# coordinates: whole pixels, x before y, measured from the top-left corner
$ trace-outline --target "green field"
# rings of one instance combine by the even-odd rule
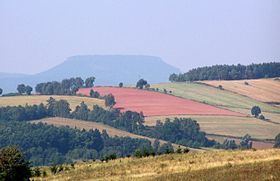
[[[38,180],[54,180],[58,181],[63,180],[141,180],[223,180],[280,180],[280,149],[268,149],[267,150],[231,151],[220,151],[196,152],[185,154],[172,154],[153,157],[139,158],[123,158],[107,162],[107,163],[95,161],[97,162],[75,163],[74,168],[69,165],[63,165],[64,171],[55,175],[52,174],[49,167],[41,167],[40,169],[46,172],[48,176],[42,177],[36,177],[31,179]]]
[[[172,91],[172,94],[181,97],[186,98],[205,103],[223,108],[229,109],[233,110],[233,108],[238,108],[247,109],[249,114],[249,110],[256,105],[260,107],[263,111],[267,112],[280,113],[280,107],[275,107],[270,105],[235,93],[228,91],[224,90],[220,90],[216,88],[209,86],[201,84],[195,83],[164,83],[160,84],[154,84],[150,86],[153,88],[159,88],[162,92],[163,88],[169,91]]]

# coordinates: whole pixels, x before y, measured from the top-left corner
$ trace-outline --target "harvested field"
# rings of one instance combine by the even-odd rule
[[[235,111],[235,108],[250,109],[255,105],[260,107],[263,111],[276,113],[280,113],[280,108],[267,104],[245,96],[225,90],[221,90],[213,87],[197,83],[164,83],[160,84],[154,84],[150,86],[154,88],[158,88],[162,91],[164,89],[172,92],[172,94],[178,96],[189,99],[216,106],[229,109]]]
[[[142,90],[131,88],[106,87],[105,87],[94,87],[93,89],[103,95],[109,94],[113,94],[116,100],[116,105],[113,107],[120,109],[124,111],[129,110],[139,112],[143,112],[144,116],[181,115],[191,114],[194,115],[223,115],[240,116],[244,116],[242,114],[224,109],[219,108],[205,104],[190,100],[181,98],[174,96],[157,92]],[[78,95],[79,94],[89,95],[91,88],[83,88],[78,91]]]
[[[272,122],[278,124],[280,124],[280,113],[270,112],[262,111],[261,115],[262,114],[263,114],[267,120],[268,122]],[[236,108],[232,108],[232,110],[236,110],[234,111],[246,114],[250,113],[251,110],[247,109]]]
[[[74,110],[76,106],[80,104],[83,101],[87,104],[90,109],[94,106],[92,105],[98,105],[104,107],[105,107],[104,102],[104,100],[94,98],[75,96],[67,96],[49,95],[33,95],[29,96],[18,96],[4,97],[0,97],[0,107],[3,106],[16,106],[21,105],[23,106],[27,104],[31,105],[36,104],[44,103],[44,104],[48,103],[46,101],[51,97],[52,97],[57,100],[59,100],[63,99],[68,101],[72,110]]]
[[[183,117],[192,118],[198,122],[202,130],[209,134],[225,135],[230,136],[237,137],[241,137],[248,133],[251,137],[257,139],[274,139],[277,134],[280,133],[280,125],[278,125],[250,117],[223,116],[207,116],[187,115],[182,115],[178,116],[172,116],[175,117]],[[156,116],[150,117],[145,118],[145,124],[150,126],[155,125],[157,120],[160,120],[164,121],[168,116]]]
[[[103,131],[101,130],[106,130],[109,135],[115,137],[113,136],[125,137],[138,138],[142,139],[146,139],[152,142],[152,144],[155,140],[155,139],[139,135],[131,133],[118,129],[112,127],[101,123],[86,121],[71,119],[56,117],[54,118],[48,118],[39,120],[31,121],[33,123],[40,123],[38,122],[45,123],[50,125],[59,126],[68,126],[72,128],[75,128],[88,130],[93,129],[97,129],[101,132]],[[161,144],[166,143],[168,142],[161,140],[159,140]],[[180,145],[174,144],[173,145],[173,146],[177,147]],[[190,149],[193,150],[198,150],[196,149]]]
[[[280,81],[277,81],[273,79],[253,79],[251,80],[233,80],[223,81],[225,80],[219,81],[200,81],[203,83],[216,87],[220,85],[226,90],[227,90],[258,100],[264,102],[279,102],[280,104],[280,92],[279,94],[280,88]],[[247,82],[246,84],[244,83]]]

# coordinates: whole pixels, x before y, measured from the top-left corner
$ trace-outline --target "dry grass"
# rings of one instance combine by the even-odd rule
[[[46,101],[51,97],[52,97],[57,100],[61,100],[62,99],[67,100],[70,104],[71,109],[74,110],[76,106],[80,104],[83,101],[87,104],[90,109],[91,107],[92,109],[93,105],[98,105],[104,107],[105,107],[105,105],[104,100],[93,98],[86,97],[72,96],[62,96],[50,95],[52,96],[44,95],[32,95],[30,96],[18,96],[4,97],[0,97],[0,106],[16,106],[21,105],[23,106],[27,104],[31,105],[35,104],[39,105],[38,104],[42,103],[46,104]]]
[[[95,162],[90,162],[75,164],[75,169],[71,168],[67,171],[54,175],[51,174],[48,167],[43,167],[42,169],[47,171],[48,176],[44,178],[33,178],[36,180],[113,180],[184,180],[188,179],[195,180],[273,180],[279,180],[280,176],[279,170],[280,168],[280,150],[276,149],[270,149],[266,150],[259,150],[255,151],[251,150],[247,151],[213,151],[196,153],[182,154],[174,154],[143,158],[139,159],[135,158],[124,158],[111,161],[107,163]]]
[[[250,117],[246,117],[224,116],[204,116],[188,115],[182,116],[175,116],[180,117],[192,118],[198,122],[202,130],[209,134],[228,135],[228,136],[241,137],[246,134],[250,134],[253,138],[262,139],[274,139],[277,134],[280,133],[280,125],[278,125],[257,119]],[[162,116],[156,116],[152,117],[145,117],[145,124],[150,126],[155,125],[157,120],[164,121],[166,117]]]
[[[97,129],[101,132],[105,129],[110,136],[129,137],[134,138],[146,139],[152,142],[152,144],[155,140],[155,139],[139,135],[131,133],[118,129],[112,127],[101,123],[86,121],[71,119],[55,117],[56,118],[47,118],[39,120],[33,121],[30,122],[34,123],[38,123],[40,122],[45,123],[50,125],[59,126],[68,126],[72,128],[83,129],[88,130],[93,129]],[[166,143],[166,141],[160,140],[159,140],[161,144]],[[172,145],[176,148],[180,145],[174,144]],[[190,149],[194,151],[198,149]]]
[[[270,112],[262,111],[261,115],[262,113],[268,121],[273,121],[271,122],[279,123],[280,125],[280,113]],[[232,110],[238,112],[246,114],[250,114],[251,110],[247,109],[237,108],[232,108]]]
[[[279,94],[280,86],[280,81],[277,81],[273,79],[254,79],[252,80],[241,80],[221,81],[202,81],[202,82],[212,86],[216,87],[220,85],[225,89],[239,94],[244,95],[263,102],[280,102],[280,92]],[[250,85],[244,85],[246,81]]]

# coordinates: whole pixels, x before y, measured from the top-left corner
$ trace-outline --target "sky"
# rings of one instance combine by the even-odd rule
[[[275,61],[280,62],[280,0],[163,0],[38,0],[0,0],[0,72],[21,73],[34,74],[50,68],[64,61],[67,57],[86,54],[123,54],[160,56],[164,61],[185,71],[195,67],[217,64],[245,64]]]

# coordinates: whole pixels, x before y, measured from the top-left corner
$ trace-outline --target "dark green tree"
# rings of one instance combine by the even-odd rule
[[[187,72],[183,74],[174,74],[170,75],[169,80],[172,82],[199,81],[197,80],[232,80],[251,79],[266,78],[279,77],[280,75],[280,63],[278,62],[272,62],[268,63],[256,64],[246,65],[248,66],[237,64],[239,65],[219,65],[200,67],[192,69]]]
[[[31,172],[29,164],[24,158],[23,155],[19,149],[13,146],[9,147],[3,148],[0,151],[0,180],[6,180],[8,181],[19,180],[17,181],[24,180],[28,181],[31,176]]]
[[[247,134],[243,137],[242,138],[240,142],[240,148],[243,149],[251,149],[252,147],[252,145],[251,136]]]
[[[71,109],[70,110],[70,105],[66,100],[62,100],[56,101],[54,98],[50,97],[48,101],[47,99],[47,106],[49,115],[53,116],[62,117],[66,117],[66,118],[70,117],[70,113]]]
[[[85,87],[90,88],[94,86],[95,77],[90,77],[86,79],[85,82]]]
[[[30,86],[28,85],[25,87],[25,91],[27,95],[31,95],[31,93],[33,90],[34,89]]]
[[[158,139],[155,139],[155,140],[153,144],[153,148],[156,154],[158,154],[160,146],[160,143]]]
[[[4,90],[0,88],[0,95],[2,95],[3,91]]]
[[[261,111],[260,107],[256,106],[253,106],[251,110],[251,114],[255,116],[256,117],[258,117],[261,112]]]
[[[105,106],[110,107],[112,107],[116,104],[114,96],[111,94],[107,94],[109,95],[105,95],[104,98],[105,102]]]
[[[119,84],[119,87],[123,87],[123,83],[121,81]]]
[[[87,105],[83,102],[79,105],[78,105],[72,114],[72,117],[76,119],[87,120],[88,120],[88,114],[90,110],[89,110]]]
[[[96,91],[95,92],[92,88],[90,91],[90,97],[95,98],[100,98],[100,94]]]
[[[83,87],[84,83],[84,80],[80,77],[76,77],[75,79],[75,83],[76,87],[79,87],[77,88]]]
[[[160,145],[159,152],[159,153],[164,154],[174,153],[174,149],[171,143],[169,141],[168,143],[164,143],[161,147]]]
[[[222,148],[227,149],[225,150],[232,149],[236,149],[237,147],[237,145],[235,141],[236,140],[226,139],[222,145]]]
[[[142,79],[138,80],[138,81],[136,85],[136,88],[143,89],[144,86],[148,84],[146,80]]]
[[[19,94],[22,94],[26,92],[26,86],[24,84],[20,84],[17,86],[17,90]]]
[[[276,148],[280,148],[280,132],[275,138],[274,148],[275,147]]]

